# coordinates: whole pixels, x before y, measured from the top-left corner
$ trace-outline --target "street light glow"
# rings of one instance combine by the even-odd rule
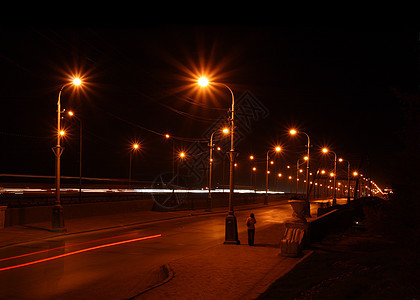
[[[139,144],[138,143],[134,143],[132,146],[134,150],[137,150],[139,148]]]
[[[292,135],[295,135],[297,132],[297,130],[293,129],[292,129],[288,132]]]
[[[81,79],[76,77],[75,79],[74,77],[73,84],[77,86],[78,86],[82,83]]]
[[[68,114],[70,116],[74,116],[74,115],[73,111],[69,111]]]
[[[187,155],[183,152],[181,152],[179,155],[180,158],[183,158]]]
[[[208,85],[208,80],[204,77],[202,77],[198,79],[198,83],[200,86],[204,86],[203,87]]]
[[[280,152],[282,150],[280,146],[277,146],[275,149],[276,152]]]
[[[60,131],[60,136],[64,136],[65,135],[65,131],[63,130]]]
[[[229,129],[227,128],[223,128],[222,132],[225,134],[228,134],[229,133]]]
[[[322,148],[322,152],[324,153],[328,153],[330,151],[326,148]]]

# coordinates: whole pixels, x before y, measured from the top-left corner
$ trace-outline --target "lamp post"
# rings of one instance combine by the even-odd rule
[[[306,208],[305,215],[306,217],[310,217],[310,211],[309,192],[309,171],[310,151],[310,138],[308,134],[302,131],[297,131],[296,129],[292,129],[288,132],[292,135],[295,135],[301,133],[307,136],[307,151],[306,170]]]
[[[229,153],[230,161],[229,184],[229,209],[228,214],[225,221],[225,244],[240,244],[238,237],[237,222],[234,213],[233,199],[234,197],[234,174],[235,156],[236,154],[234,148],[234,115],[235,109],[234,102],[235,104],[234,94],[230,87],[223,83],[209,82],[205,77],[201,77],[198,81],[199,85],[204,87],[211,83],[212,84],[219,85],[223,86],[228,89],[231,95],[231,106],[230,129],[231,145]]]
[[[73,111],[69,111],[68,114],[70,117],[74,118],[79,121],[79,200],[81,203],[82,193],[82,121],[79,117],[75,115]]]
[[[324,148],[323,147],[322,152],[325,153],[325,154],[330,152],[334,154],[334,171],[332,175],[333,179],[333,203],[331,204],[336,205],[336,187],[337,169],[337,154],[333,151],[330,150],[326,148]]]
[[[274,150],[271,149],[266,152],[266,181],[265,192],[264,205],[268,205],[268,186],[269,168],[269,153]],[[278,153],[281,151],[281,147],[280,146],[276,146],[274,149],[275,152]]]
[[[66,230],[64,223],[63,208],[61,204],[61,199],[60,176],[60,160],[63,149],[61,146],[61,138],[64,132],[61,128],[61,113],[64,111],[61,111],[61,95],[64,88],[72,84],[78,87],[81,83],[81,80],[78,78],[74,78],[73,81],[67,83],[62,86],[60,90],[58,95],[57,108],[57,143],[55,147],[53,147],[53,151],[55,155],[56,178],[55,182],[56,188],[56,197],[55,204],[53,208],[52,219],[52,231],[57,232],[65,232]]]
[[[212,182],[212,175],[213,155],[213,148],[214,146],[213,141],[213,137],[216,132],[218,132],[219,131],[215,131],[211,134],[210,139],[209,146],[210,150],[209,155],[209,169],[208,186],[209,194],[208,192],[207,206],[206,211],[211,211],[212,207],[212,198],[211,194]],[[225,134],[227,134],[229,133],[229,129],[227,128],[223,128],[222,132]]]
[[[131,183],[132,167],[132,158],[133,152],[138,150],[140,147],[138,143],[134,143],[131,148],[130,150],[129,167],[129,171],[128,186],[129,190],[131,187]]]
[[[357,197],[357,178],[359,175],[360,174],[356,171],[355,170],[352,174],[355,179],[354,195],[353,197],[355,201]]]
[[[341,158],[339,158],[339,162],[343,162],[343,161],[347,162],[347,185],[348,189],[347,198],[347,203],[350,203],[350,162],[347,160],[345,160]]]

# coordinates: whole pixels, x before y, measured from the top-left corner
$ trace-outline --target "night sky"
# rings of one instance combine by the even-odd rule
[[[176,136],[175,149],[187,149],[190,145],[187,139],[204,139],[205,133],[217,119],[225,118],[231,104],[229,90],[213,86],[205,91],[194,83],[200,75],[206,75],[213,81],[227,84],[238,98],[247,90],[268,110],[268,116],[252,123],[252,129],[238,145],[238,185],[249,184],[249,155],[254,153],[262,162],[268,148],[280,142],[285,150],[276,160],[278,171],[287,165],[294,165],[305,151],[306,136],[290,137],[287,133],[292,126],[307,133],[311,138],[314,167],[319,161],[328,166],[320,154],[320,148],[327,146],[341,157],[350,160],[352,167],[370,175],[382,187],[392,184],[393,167],[398,153],[404,145],[404,104],[399,95],[419,92],[419,33],[414,28],[406,27],[385,30],[302,26],[254,27],[248,26],[208,26],[179,25],[115,28],[80,27],[76,28],[0,28],[1,99],[0,122],[0,174],[54,175],[54,157],[51,147],[55,145],[56,106],[59,89],[75,75],[80,75],[84,83],[80,88],[66,87],[62,95],[62,106],[78,115],[83,123],[83,177],[126,178],[128,174],[130,143],[135,140],[141,142],[141,150],[133,156],[133,179],[151,181],[160,173],[172,170],[172,143],[163,136],[167,133]],[[63,124],[69,134],[63,142],[62,175],[78,176],[78,124],[65,114]],[[223,155],[218,155],[215,169],[216,182],[221,181]],[[265,168],[263,161],[258,169]]]

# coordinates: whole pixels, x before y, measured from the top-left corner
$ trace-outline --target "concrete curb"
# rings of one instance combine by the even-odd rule
[[[139,292],[135,295],[127,299],[131,300],[134,299],[135,299],[140,296],[149,291],[167,283],[168,282],[173,278],[175,273],[174,273],[173,269],[168,265],[170,264],[165,264],[160,267],[160,268],[162,271],[166,276],[166,278],[159,282],[151,286],[146,288]]]

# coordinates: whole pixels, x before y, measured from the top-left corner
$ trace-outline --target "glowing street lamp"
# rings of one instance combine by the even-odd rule
[[[69,111],[68,114],[70,117],[76,119],[79,123],[79,200],[81,200],[82,194],[82,119],[75,115],[73,111]],[[79,82],[79,86],[80,84],[80,78],[79,81],[78,81],[76,81],[76,79],[73,81]]]
[[[60,172],[60,160],[63,149],[61,146],[61,139],[65,133],[61,128],[61,115],[64,111],[61,110],[61,95],[64,88],[70,85],[78,86],[83,82],[78,78],[74,78],[73,81],[67,83],[62,86],[60,90],[58,95],[57,108],[57,143],[53,150],[56,158],[55,162],[56,172],[56,192],[55,190],[56,196],[55,204],[53,208],[52,226],[52,230],[56,232],[65,232],[66,230],[64,223],[63,207],[62,207],[61,203]]]
[[[213,155],[213,150],[214,146],[213,141],[213,137],[216,132],[220,132],[219,131],[218,129],[211,134],[210,139],[209,146],[210,150],[209,157],[209,165],[208,190],[209,190],[207,202],[207,207],[206,211],[211,211],[212,207],[212,198],[211,194],[212,182],[212,175]],[[220,131],[224,134],[228,134],[229,133],[229,129],[228,128],[224,128]]]
[[[202,77],[198,79],[198,84],[203,87],[207,86],[209,82],[208,81],[205,77]]]
[[[210,82],[206,77],[202,77],[198,79],[198,84],[203,87],[205,87],[211,84],[223,86],[228,89],[231,95],[231,110],[230,125],[231,147],[229,153],[230,163],[229,190],[229,210],[225,225],[225,244],[240,244],[238,237],[237,222],[234,213],[233,199],[234,197],[234,168],[235,161],[234,138],[234,123],[235,101],[234,94],[230,87],[224,83]]]
[[[342,159],[344,158],[339,158],[339,162],[343,162],[343,161],[347,162],[347,182],[348,180],[347,184],[348,192],[347,199],[347,203],[350,203],[350,162],[347,160]]]
[[[131,146],[130,152],[129,167],[129,173],[128,186],[129,190],[131,188],[131,184],[132,166],[132,157],[133,153],[140,149],[140,145],[137,143],[133,143]]]
[[[337,168],[337,154],[333,151],[329,150],[329,149],[324,147],[323,149],[322,147],[322,151],[325,155],[326,154],[330,152],[334,154],[334,171],[331,173],[330,174],[331,177],[333,177],[334,192],[333,193],[333,205],[336,205],[336,186]]]
[[[300,133],[306,135],[307,139],[307,150],[306,169],[306,208],[305,215],[308,217],[310,217],[310,211],[309,192],[309,171],[310,151],[310,138],[308,134],[302,131],[298,131],[295,129],[291,129],[289,132],[290,135],[296,135]]]
[[[269,171],[269,153],[272,151],[276,152],[274,153],[278,153],[282,150],[280,146],[277,146],[273,149],[271,149],[266,152],[266,186],[265,193],[264,204],[267,205],[268,205],[268,176],[270,172]]]

